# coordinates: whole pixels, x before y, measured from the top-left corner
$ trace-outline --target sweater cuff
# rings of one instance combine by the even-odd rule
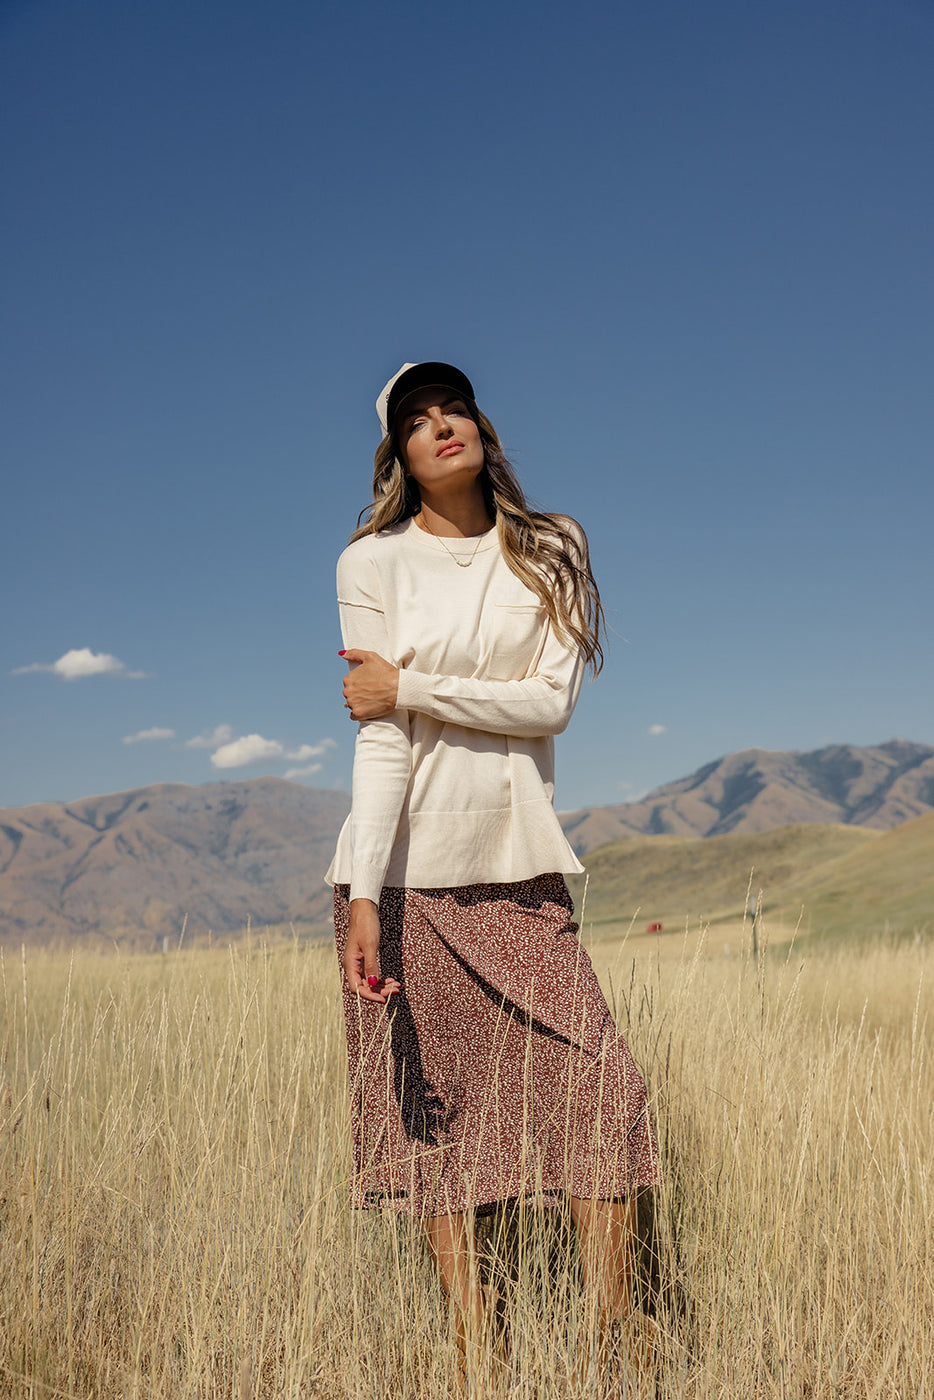
[[[349,902],[359,898],[369,899],[378,906],[383,885],[384,871],[382,866],[354,866],[352,870],[349,898]]]
[[[420,712],[425,701],[431,700],[433,676],[400,667],[398,678],[397,708]]]

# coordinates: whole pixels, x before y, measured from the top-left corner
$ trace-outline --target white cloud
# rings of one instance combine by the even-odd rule
[[[266,759],[281,758],[285,756],[284,746],[278,740],[269,740],[258,734],[250,734],[236,739],[222,745],[211,756],[212,766],[219,769],[236,768]]]
[[[139,671],[128,671],[125,664],[114,656],[106,653],[94,653],[89,647],[68,650],[52,664],[36,663],[14,669],[13,674],[24,674],[34,672],[49,672],[67,681],[71,681],[97,675],[121,676],[128,679],[144,678],[146,673]]]
[[[134,734],[123,737],[122,743],[127,745],[146,741],[168,740],[175,737],[175,729],[160,727],[153,727],[149,729],[139,731]]]
[[[228,724],[219,724],[212,730],[185,741],[184,747],[192,749],[214,748],[220,745],[230,742],[234,737],[234,729]]]
[[[256,733],[237,737],[231,725],[224,723],[186,741],[184,747],[192,749],[212,749],[211,764],[215,769],[232,769],[263,761],[289,760],[295,766],[289,769],[285,776],[290,779],[297,777],[310,776],[320,770],[321,764],[311,762],[337,746],[333,738],[325,738],[315,744],[304,743],[290,749],[283,741],[266,738]]]
[[[303,763],[310,759],[321,756],[330,749],[337,746],[333,739],[327,738],[315,745],[304,744],[293,750],[289,750],[286,755],[292,762]]]
[[[650,725],[647,733],[651,736],[656,737],[667,733],[667,726],[657,723]]]
[[[287,770],[284,775],[285,780],[295,780],[312,776],[321,770],[322,765],[319,762],[302,767],[292,768]]]

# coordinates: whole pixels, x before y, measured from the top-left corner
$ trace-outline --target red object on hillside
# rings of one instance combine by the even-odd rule
[[[661,922],[652,922],[647,925],[646,932],[649,933],[661,933],[663,930],[663,926]]]

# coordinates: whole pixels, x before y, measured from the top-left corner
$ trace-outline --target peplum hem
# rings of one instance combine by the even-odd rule
[[[550,798],[544,797],[498,810],[403,813],[382,884],[399,889],[446,889],[474,885],[482,877],[485,884],[514,883],[552,872],[567,875],[585,871],[563,833]],[[353,870],[352,817],[348,817],[339,835],[336,853],[325,878],[328,885],[350,884]]]

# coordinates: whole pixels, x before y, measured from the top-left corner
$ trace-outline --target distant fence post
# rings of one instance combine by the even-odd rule
[[[752,922],[752,944],[754,957],[758,960],[759,942],[759,930],[761,917],[762,899],[762,891],[760,890],[758,894]]]

